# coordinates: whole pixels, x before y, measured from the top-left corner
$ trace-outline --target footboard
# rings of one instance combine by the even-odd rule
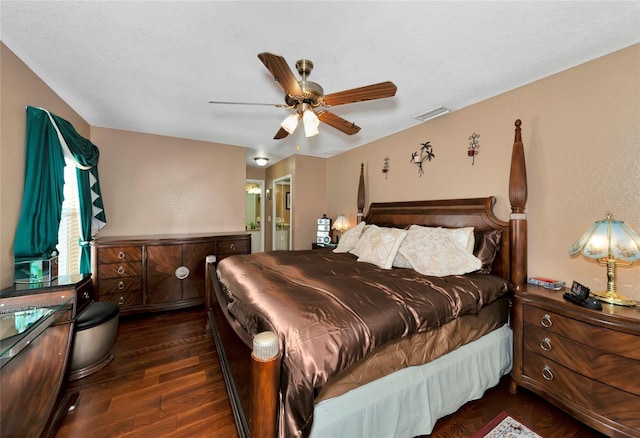
[[[252,340],[248,337],[242,337],[237,333],[245,333],[241,330],[236,332],[232,326],[234,320],[227,315],[226,305],[220,305],[225,299],[215,273],[216,265],[215,261],[206,260],[206,299],[209,327],[213,336],[232,410],[240,438],[276,436],[280,361],[280,356],[273,360],[267,361],[255,360],[252,355]]]
[[[213,336],[223,376],[229,397],[232,410],[240,438],[249,438],[249,430],[247,418],[250,413],[250,383],[246,376],[250,376],[251,349],[233,330],[227,322],[223,309],[219,301],[222,296],[215,272],[216,262],[208,262],[206,266],[206,291],[208,307],[208,319],[209,327]]]

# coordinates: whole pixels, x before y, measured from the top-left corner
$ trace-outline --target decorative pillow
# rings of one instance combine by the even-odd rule
[[[410,229],[427,232],[434,230],[440,230],[445,233],[449,234],[465,248],[469,254],[473,253],[475,242],[474,229],[473,227],[453,228],[431,227],[416,225],[412,225],[407,229],[412,230]],[[413,268],[411,264],[404,256],[400,250],[393,261],[393,267],[406,268]],[[420,238],[424,237],[423,234],[416,234],[412,236],[410,232],[401,246],[406,245],[415,238]]]
[[[407,231],[395,228],[388,228],[384,227],[370,226],[363,234],[354,248],[351,252],[358,255],[358,261],[371,263],[383,269],[390,269],[394,259],[402,242],[407,234]]]
[[[502,230],[489,230],[478,233],[478,234],[474,251],[474,255],[481,261],[482,266],[477,273],[482,274],[490,274],[492,270],[496,255],[501,245]]]
[[[473,227],[454,228],[428,227],[416,225],[412,225],[409,229],[416,228],[420,229],[429,228],[435,230],[440,230],[444,232],[449,234],[466,249],[469,254],[473,253],[475,244],[474,229]]]
[[[468,252],[466,247],[462,245],[456,235],[444,229],[424,227],[411,227],[399,251],[407,260],[416,271],[425,275],[441,276],[454,275],[460,275],[479,270],[482,266],[481,261],[472,254]]]
[[[414,269],[413,268],[407,259],[398,251],[392,263],[393,267]],[[405,244],[407,237],[404,238],[406,239],[402,242],[401,246]]]
[[[366,224],[363,220],[355,227],[348,230],[344,232],[338,243],[337,247],[332,252],[339,253],[345,253],[350,251],[353,249],[360,238]]]

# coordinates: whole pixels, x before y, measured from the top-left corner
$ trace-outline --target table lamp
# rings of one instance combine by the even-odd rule
[[[640,259],[640,236],[621,221],[612,220],[610,213],[605,220],[596,221],[570,249],[570,255],[574,255],[580,252],[587,257],[596,259],[599,264],[607,266],[607,292],[591,292],[591,296],[603,302],[624,306],[635,306],[636,302],[617,293],[615,271],[616,265],[627,266]]]
[[[339,237],[341,237],[343,232],[349,229],[350,225],[348,219],[343,215],[339,215],[334,222],[332,228],[338,231],[339,233]]]

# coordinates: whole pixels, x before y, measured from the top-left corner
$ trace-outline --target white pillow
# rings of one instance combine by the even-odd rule
[[[472,254],[467,252],[467,248],[463,246],[454,234],[442,229],[423,227],[411,227],[398,252],[403,255],[416,271],[425,275],[439,276],[460,275],[478,270],[482,265],[481,261]]]
[[[415,239],[424,237],[424,233],[427,233],[436,230],[449,234],[452,237],[464,247],[469,254],[473,253],[475,242],[474,231],[474,227],[454,228],[430,227],[416,225],[410,225],[407,237],[402,243],[401,247],[407,244]],[[414,268],[402,253],[403,251],[399,250],[393,262],[392,266],[402,268]],[[422,233],[415,234],[415,232],[420,232]]]
[[[407,231],[395,228],[388,228],[384,227],[370,226],[363,234],[354,248],[351,252],[359,256],[358,261],[363,262],[371,263],[383,269],[391,269],[392,264],[400,246],[407,234]]]
[[[366,224],[363,220],[355,227],[348,230],[344,232],[338,243],[337,247],[332,252],[339,253],[345,253],[350,251],[354,248],[361,236]]]
[[[449,234],[466,249],[468,253],[472,254],[474,249],[475,242],[474,231],[474,227],[452,228],[430,227],[426,227],[417,225],[413,225],[408,229],[416,228],[421,229],[428,228],[440,230],[444,232]]]
[[[400,251],[398,251],[392,263],[393,267],[414,269],[413,268],[413,267],[406,258],[402,255]],[[403,244],[404,245],[409,235],[409,232],[407,232],[407,236],[403,241],[401,245],[401,248]]]

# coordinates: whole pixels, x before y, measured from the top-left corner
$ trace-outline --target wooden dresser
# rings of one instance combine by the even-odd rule
[[[520,385],[539,394],[570,414],[597,430],[610,436],[625,436],[640,437],[640,313],[635,308],[615,306],[603,303],[601,311],[586,309],[562,298],[563,291],[553,291],[528,285],[515,297],[513,310],[514,354],[512,377],[512,392]]]
[[[218,261],[230,255],[251,253],[250,233],[220,233],[210,234],[137,236],[99,238],[92,243],[92,267],[94,287],[97,300],[117,303],[120,307],[121,314],[175,309],[203,304],[205,295],[205,260],[208,255],[215,255]]]

